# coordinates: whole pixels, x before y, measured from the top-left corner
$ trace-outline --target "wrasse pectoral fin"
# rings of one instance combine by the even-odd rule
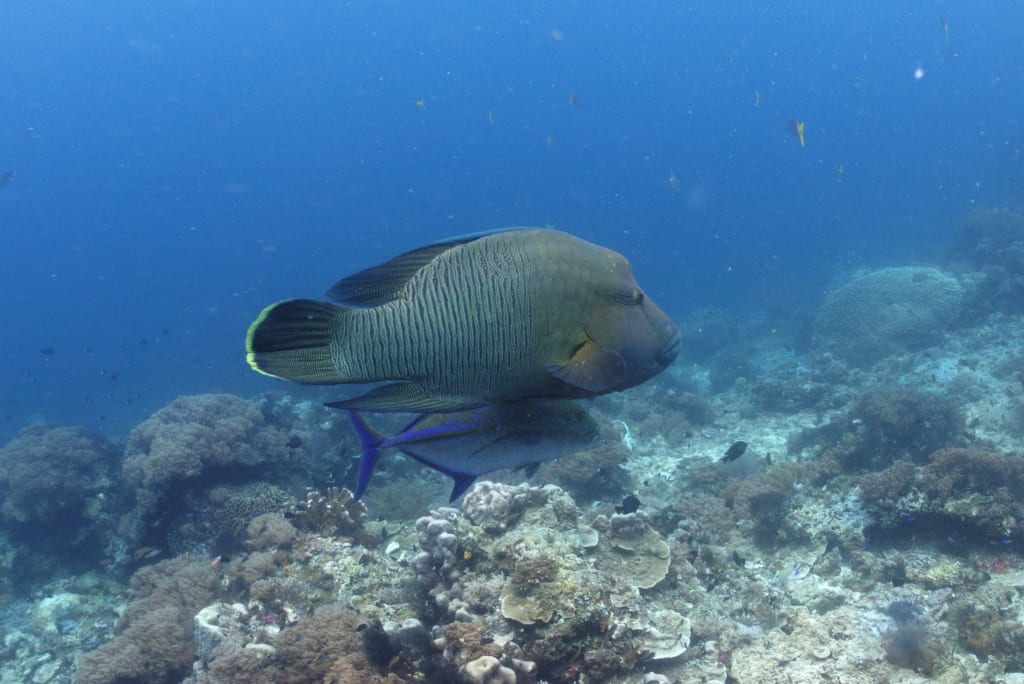
[[[464,410],[475,406],[432,396],[416,383],[397,382],[377,387],[352,399],[324,403],[331,408],[379,412],[412,412],[435,413]]]
[[[555,377],[571,385],[593,392],[607,391],[617,386],[626,378],[626,362],[619,353],[613,350],[599,348],[592,342],[588,341],[576,352],[568,362],[549,366],[548,371]]]

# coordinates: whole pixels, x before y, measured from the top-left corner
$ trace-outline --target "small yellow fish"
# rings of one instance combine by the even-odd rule
[[[547,146],[553,146],[555,141],[555,140],[554,136],[550,134],[546,136],[546,142]]]
[[[568,99],[569,104],[576,107],[580,106],[581,102],[579,97],[575,91],[570,92]]]
[[[670,173],[668,178],[668,182],[673,191],[677,192],[680,190],[679,183],[679,179],[675,176],[674,172],[670,170]]]
[[[487,114],[489,124],[492,126],[494,125],[494,115],[493,110],[489,110]]]
[[[844,163],[839,163],[836,167],[837,181],[841,182],[845,172]]]
[[[947,20],[945,16],[941,16],[941,25],[943,30],[945,42],[947,45],[949,42],[949,25]]]
[[[759,90],[755,90],[754,93],[754,105],[755,107],[759,107],[761,98]]]
[[[421,98],[415,101],[415,105],[418,109],[423,110],[425,109],[425,100]]]
[[[794,118],[790,121],[789,128],[791,133],[798,138],[801,148],[805,147],[805,123],[802,121]]]

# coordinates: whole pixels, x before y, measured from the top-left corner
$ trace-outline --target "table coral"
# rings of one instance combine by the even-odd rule
[[[598,561],[602,569],[637,589],[650,589],[667,576],[671,560],[669,546],[645,520],[642,513],[625,514],[615,514],[609,519],[599,515],[593,524],[607,542],[601,549]]]

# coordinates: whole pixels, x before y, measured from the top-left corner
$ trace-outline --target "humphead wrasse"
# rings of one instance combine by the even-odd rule
[[[618,391],[640,384],[665,369],[677,356],[680,338],[677,326],[639,289],[627,259],[618,253],[556,230],[522,228],[460,237],[416,249],[339,281],[327,294],[339,304],[307,299],[286,300],[265,308],[249,328],[246,342],[248,363],[257,372],[307,384],[386,383],[358,397],[332,404],[340,408],[375,411],[445,412],[528,398],[582,398]]]
[[[362,498],[382,451],[396,449],[422,463],[451,477],[455,482],[450,499],[455,500],[480,476],[504,468],[524,468],[530,477],[541,464],[590,445],[599,433],[599,425],[579,402],[560,400],[535,400],[512,402],[451,413],[422,414],[392,437],[380,435],[357,411],[349,410],[349,416],[362,449],[355,495],[357,499]]]

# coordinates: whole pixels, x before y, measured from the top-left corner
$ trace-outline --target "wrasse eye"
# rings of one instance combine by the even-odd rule
[[[617,303],[628,306],[635,306],[640,305],[643,301],[644,295],[639,289],[635,289],[627,293],[620,293],[612,295],[612,299]]]

